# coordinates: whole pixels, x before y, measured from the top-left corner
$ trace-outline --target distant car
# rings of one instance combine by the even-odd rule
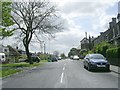
[[[57,57],[52,57],[51,60],[52,62],[56,61],[57,62],[58,61]]]
[[[87,54],[84,59],[83,64],[84,64],[84,68],[86,68],[90,71],[91,70],[100,69],[104,69],[108,71],[110,70],[110,65],[108,61],[107,61],[103,55],[99,54]]]
[[[23,62],[27,59],[20,59],[17,61],[22,62]]]
[[[61,60],[63,58],[59,57],[58,56],[58,60]]]
[[[41,59],[37,56],[31,56],[32,61],[35,62],[39,63]],[[28,62],[28,59],[26,59],[25,62]]]
[[[74,57],[73,55],[73,60],[79,60],[79,58],[76,54]]]
[[[73,59],[73,56],[70,56],[70,59]]]

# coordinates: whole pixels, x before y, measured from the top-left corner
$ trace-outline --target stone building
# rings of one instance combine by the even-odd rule
[[[112,21],[109,23],[109,27],[108,30],[105,31],[105,32],[101,32],[100,36],[97,37],[97,38],[94,39],[94,45],[96,45],[98,44],[101,42],[105,41],[110,43],[114,45],[120,45],[120,15],[118,14],[118,16],[117,19],[116,18],[112,18]],[[117,20],[118,19],[118,20]]]
[[[84,38],[80,41],[81,45],[81,49],[87,49],[88,51],[89,47],[89,41],[86,37]]]

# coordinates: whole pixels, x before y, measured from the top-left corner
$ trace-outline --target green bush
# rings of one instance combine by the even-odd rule
[[[40,54],[39,56],[41,60],[48,60],[49,55],[45,54]]]
[[[117,48],[113,48],[107,49],[106,54],[106,56],[108,60],[111,64],[118,65],[120,64],[118,62],[120,58],[120,54],[119,56],[120,52],[120,47],[115,47]]]
[[[106,58],[106,53],[107,49],[114,47],[114,46],[106,42],[101,42],[101,43],[95,46],[93,50],[95,53],[99,53],[105,56]]]
[[[95,53],[92,51],[88,51],[88,55],[89,54]]]
[[[27,59],[27,55],[22,55],[18,58],[21,59]]]

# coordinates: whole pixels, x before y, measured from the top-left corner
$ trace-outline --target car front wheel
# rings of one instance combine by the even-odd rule
[[[86,68],[85,64],[84,67],[85,68]]]

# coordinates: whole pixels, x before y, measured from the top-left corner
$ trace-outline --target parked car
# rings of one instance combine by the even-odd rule
[[[20,62],[25,62],[26,59],[20,58],[22,59],[17,60]]]
[[[59,60],[63,59],[59,56],[58,59]]]
[[[31,56],[32,61],[35,62],[39,63],[41,59],[37,56]],[[28,62],[28,59],[26,59],[25,62]]]
[[[51,60],[52,62],[56,61],[57,62],[58,61],[57,57],[52,57]]]
[[[90,70],[99,69],[104,69],[108,71],[110,70],[110,64],[109,63],[103,55],[99,54],[87,54],[84,59],[83,64],[84,64],[84,68],[87,68],[90,72]]]
[[[4,53],[0,53],[0,62],[5,62],[6,58]]]
[[[73,56],[70,56],[70,59],[73,59]]]
[[[79,58],[76,54],[74,57],[73,55],[73,60],[79,60]]]

